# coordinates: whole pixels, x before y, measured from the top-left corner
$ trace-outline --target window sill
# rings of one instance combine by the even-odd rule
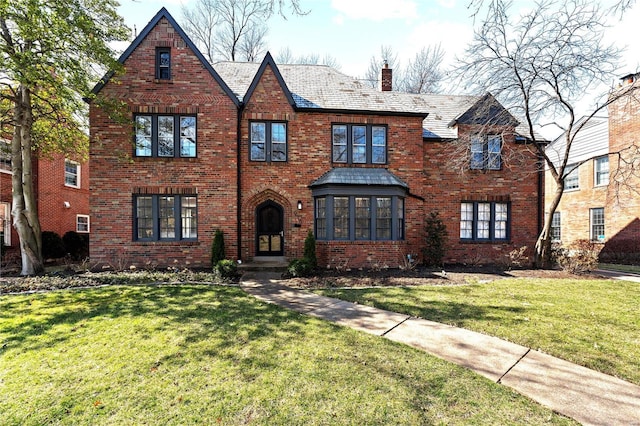
[[[171,79],[156,79],[158,78],[154,79],[154,83],[159,84],[173,84],[173,80]]]
[[[460,242],[462,244],[509,244],[512,242],[509,240],[475,240],[461,239]]]
[[[135,240],[131,242],[134,245],[149,246],[147,245],[160,246],[196,246],[200,245],[200,241],[187,240],[165,241],[143,241]]]
[[[63,185],[68,188],[77,189],[81,189],[81,187],[80,186],[76,186],[67,184]]]

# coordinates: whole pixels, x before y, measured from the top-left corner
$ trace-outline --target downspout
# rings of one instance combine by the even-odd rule
[[[242,231],[241,220],[242,216],[241,207],[241,195],[242,191],[241,184],[241,147],[242,143],[241,132],[241,119],[245,104],[241,102],[238,107],[237,112],[237,149],[236,156],[237,168],[236,172],[237,178],[237,185],[236,183],[237,192],[236,196],[237,200],[236,204],[237,210],[237,215],[236,219],[237,223],[237,259],[242,260],[241,244],[242,238],[241,239]]]

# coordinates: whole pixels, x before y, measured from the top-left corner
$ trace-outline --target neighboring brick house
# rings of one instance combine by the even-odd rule
[[[89,198],[89,163],[71,160],[62,155],[57,154],[50,157],[41,157],[33,156],[34,182],[39,218],[42,231],[53,231],[62,236],[69,231],[76,231],[80,233],[90,233]],[[0,224],[3,230],[4,245],[17,249],[19,245],[18,235],[12,225],[11,209],[12,203],[12,177],[11,158],[8,145],[10,141],[0,141],[5,144],[0,151]]]
[[[261,64],[228,62],[210,65],[166,10],[162,8],[120,58],[126,70],[114,83],[108,78],[94,89],[97,95],[126,102],[133,123],[119,126],[97,104],[91,103],[91,174],[92,261],[105,264],[208,266],[214,230],[224,231],[227,257],[245,261],[282,256],[289,259],[302,256],[305,237],[310,229],[315,234],[320,265],[360,267],[379,265],[398,266],[408,254],[419,255],[424,244],[425,216],[438,209],[449,231],[447,262],[500,262],[514,249],[535,244],[542,203],[542,176],[536,170],[536,157],[524,139],[515,133],[516,122],[491,96],[471,97],[402,94],[390,91],[390,83],[379,92],[324,65],[277,65],[268,53]],[[384,68],[383,83],[391,81],[389,68]]]
[[[623,77],[623,85],[611,95],[621,96],[608,106],[608,117],[594,117],[587,121],[575,138],[570,152],[565,180],[565,192],[553,218],[552,236],[554,241],[569,244],[576,240],[589,240],[605,244],[612,250],[628,250],[629,243],[635,242],[636,250],[640,249],[640,180],[637,172],[640,160],[637,148],[640,144],[640,101],[629,91],[637,89],[637,74]],[[565,143],[563,134],[548,146],[547,154],[557,162],[564,152]],[[553,178],[549,175],[546,180],[546,205],[550,204],[556,187]],[[618,172],[618,156],[619,152],[625,162],[636,163]],[[576,127],[582,126],[586,119],[576,122]],[[629,173],[634,166],[636,173]]]

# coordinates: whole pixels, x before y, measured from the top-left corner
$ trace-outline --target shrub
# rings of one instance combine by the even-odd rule
[[[89,255],[89,236],[86,234],[80,234],[74,231],[67,231],[62,238],[66,250],[73,260],[81,260],[87,258]]]
[[[589,272],[597,268],[598,264],[598,256],[602,246],[585,239],[581,239],[573,242],[566,247],[557,247],[553,250],[552,254],[556,263],[564,270],[576,274]]]
[[[64,257],[66,255],[66,251],[64,243],[60,235],[55,232],[51,231],[43,231],[41,235],[42,235],[42,254],[45,259],[56,259]]]
[[[216,268],[219,262],[225,259],[224,234],[219,228],[215,232],[211,250],[211,263],[214,268]]]
[[[316,246],[316,242],[312,231],[309,230],[304,243],[304,259],[308,260],[313,270],[317,267]]]
[[[224,279],[228,279],[233,278],[237,276],[237,264],[232,260],[226,259],[222,259],[217,262],[214,269],[215,274],[220,278]]]
[[[425,247],[423,247],[422,251],[424,263],[428,266],[441,266],[446,252],[446,241],[448,233],[438,211],[432,211],[426,218],[425,232],[426,236]]]
[[[300,259],[292,259],[289,263],[287,270],[288,274],[293,277],[302,277],[309,276],[314,269],[311,264],[309,260],[305,258]]]

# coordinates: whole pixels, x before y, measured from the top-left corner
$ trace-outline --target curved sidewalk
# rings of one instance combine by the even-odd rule
[[[468,368],[496,382],[501,383],[553,410],[586,425],[640,425],[640,386],[573,364],[537,351],[490,336],[451,326],[323,296],[300,290],[292,289],[278,284],[279,274],[266,272],[247,272],[242,277],[241,286],[246,292],[261,300],[362,331],[380,336],[415,347],[438,357]]]

